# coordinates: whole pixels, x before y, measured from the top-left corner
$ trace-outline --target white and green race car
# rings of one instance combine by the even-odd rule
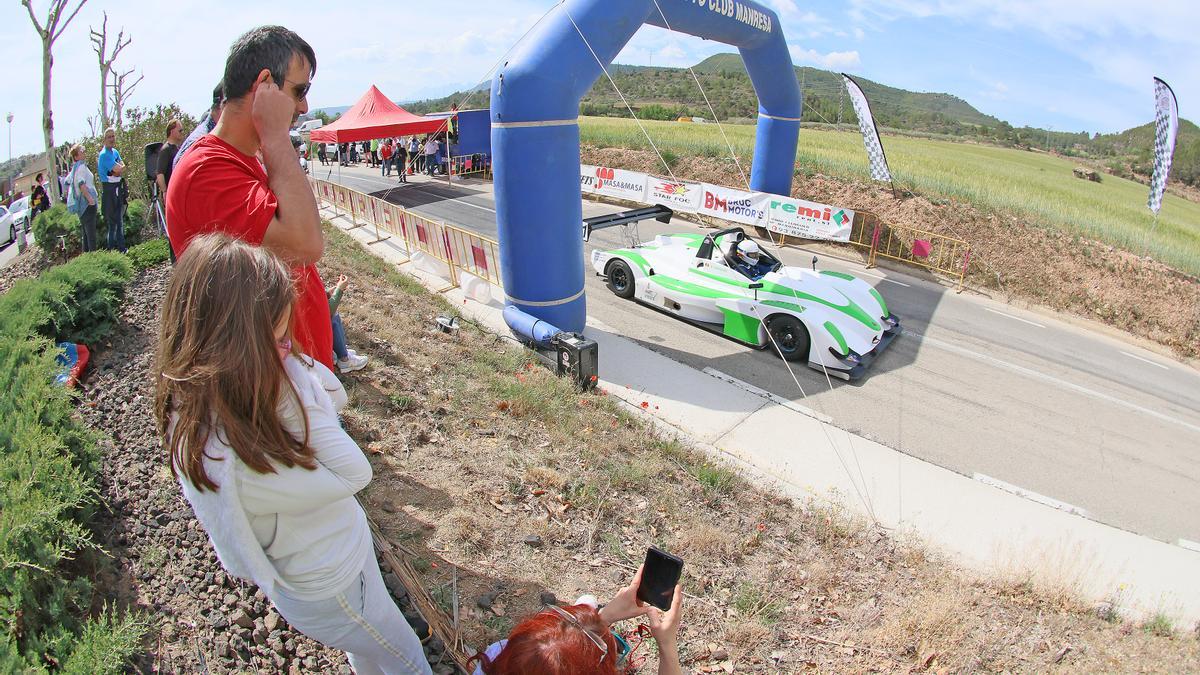
[[[801,361],[847,380],[861,377],[872,360],[902,331],[897,317],[891,314],[882,296],[866,282],[846,273],[822,270],[786,267],[764,249],[759,269],[770,269],[761,278],[753,279],[740,270],[733,255],[739,242],[748,238],[741,228],[734,227],[710,234],[659,235],[652,241],[627,248],[592,252],[592,266],[618,297],[630,298],[724,336],[757,348],[774,347],[787,361]]]

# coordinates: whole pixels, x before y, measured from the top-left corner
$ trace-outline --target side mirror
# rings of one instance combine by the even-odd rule
[[[583,241],[586,242],[590,241],[591,227],[590,223],[584,222],[582,226],[583,230]]]
[[[764,284],[760,282],[755,282],[748,285],[748,288],[754,290],[754,298],[757,302],[758,298],[758,290],[763,288]]]
[[[814,255],[811,262],[813,271],[816,271],[817,267],[818,257]]]

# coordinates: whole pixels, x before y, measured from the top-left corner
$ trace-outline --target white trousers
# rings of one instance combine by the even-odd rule
[[[281,615],[297,630],[328,647],[346,652],[350,664],[357,675],[429,675],[431,670],[419,640],[390,595],[383,581],[373,550],[367,557],[363,570],[350,585],[331,599],[316,601],[297,600],[288,596],[285,589],[277,586],[271,600]]]

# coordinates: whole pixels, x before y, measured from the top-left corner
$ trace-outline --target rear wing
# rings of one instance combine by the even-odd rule
[[[583,222],[583,241],[588,242],[593,231],[617,226],[635,224],[642,220],[653,218],[660,222],[665,224],[670,222],[673,212],[669,207],[661,205],[647,207],[587,218]]]

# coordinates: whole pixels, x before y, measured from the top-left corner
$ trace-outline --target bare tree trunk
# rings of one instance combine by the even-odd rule
[[[110,79],[113,75],[113,65],[120,52],[131,43],[131,37],[125,37],[123,29],[119,32],[111,54],[107,56],[107,15],[104,11],[101,30],[90,28],[90,39],[93,45],[93,50],[97,55],[101,78],[101,104],[100,108],[101,118],[101,131],[111,126],[113,121],[109,114],[109,91],[114,85],[109,84]],[[116,116],[116,124],[121,124],[119,111]]]
[[[44,26],[34,14],[30,0],[21,0],[21,4],[25,7],[32,23],[42,42],[43,62],[42,92],[43,96],[43,126],[46,158],[49,168],[57,173],[57,169],[54,143],[51,98],[51,76],[53,64],[52,46],[84,5],[87,0],[79,0],[75,7],[64,20],[64,12],[71,0],[52,0],[48,9]],[[53,204],[55,190],[49,190],[49,199]]]
[[[139,76],[136,80],[126,86],[126,78],[132,74],[133,69],[114,76],[113,93],[113,99],[116,124],[118,128],[122,128],[123,112],[125,104],[131,95],[133,90],[144,78],[144,74]]]

